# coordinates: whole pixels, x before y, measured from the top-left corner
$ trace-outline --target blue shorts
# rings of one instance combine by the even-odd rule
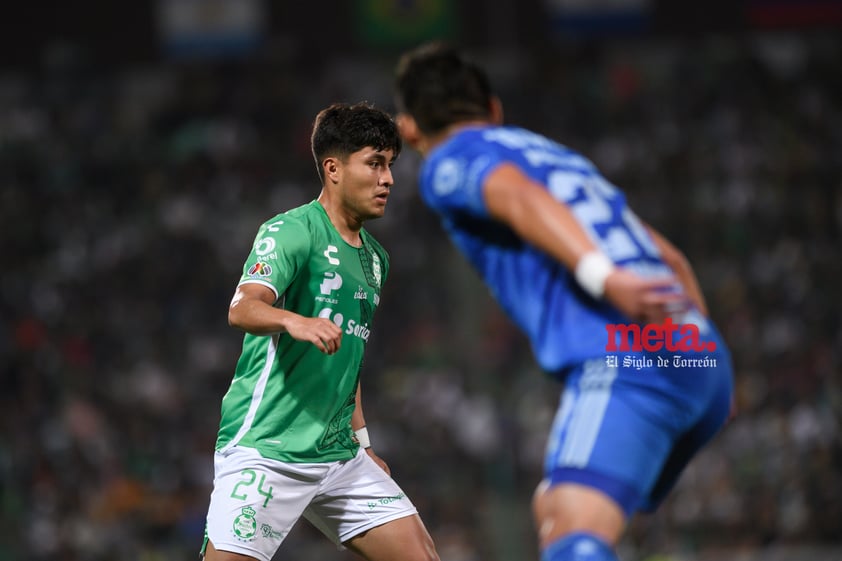
[[[598,489],[614,499],[629,517],[637,510],[653,511],[673,486],[689,461],[722,427],[729,415],[733,388],[732,366],[729,353],[720,339],[719,349],[711,353],[698,355],[683,353],[620,353],[588,361],[569,372],[559,408],[547,444],[544,472],[549,484],[578,483]],[[704,360],[698,364],[687,359]]]

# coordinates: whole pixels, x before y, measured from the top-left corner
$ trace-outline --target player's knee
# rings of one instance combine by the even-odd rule
[[[533,507],[540,543],[543,548],[553,542],[576,532],[583,532],[598,536],[609,544],[615,544],[620,537],[625,527],[625,515],[620,506],[612,499],[597,489],[575,484],[560,484],[552,486],[539,486],[533,498]]]
[[[547,501],[545,496],[550,485],[547,479],[541,481],[534,491],[531,504],[533,517],[537,524],[539,522],[546,517],[547,511]]]

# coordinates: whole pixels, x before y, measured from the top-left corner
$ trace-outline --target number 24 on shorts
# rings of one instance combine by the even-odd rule
[[[238,493],[238,491],[241,486],[245,488],[250,487],[256,482],[257,474],[253,469],[245,469],[240,473],[246,477],[238,481],[234,487],[230,496],[233,498],[241,500],[247,500],[247,494],[248,490],[244,489],[242,494]],[[263,502],[263,507],[267,506],[269,500],[273,498],[272,492],[273,488],[264,489],[264,485],[266,477],[265,474],[261,474],[259,482],[257,486],[257,492],[265,498]]]

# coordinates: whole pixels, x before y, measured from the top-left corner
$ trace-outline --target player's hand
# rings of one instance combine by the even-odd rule
[[[286,321],[286,330],[290,336],[299,341],[307,341],[313,344],[322,352],[329,355],[336,353],[339,350],[342,336],[342,330],[332,320],[325,318],[311,318],[299,316]]]
[[[384,460],[383,460],[372,451],[374,450],[370,447],[365,449],[366,453],[375,461],[375,463],[389,475],[391,475],[390,469]]]
[[[604,298],[616,307],[625,315],[635,322],[644,323],[663,323],[667,317],[687,310],[691,304],[685,294],[675,289],[680,286],[678,280],[674,277],[664,277],[656,279],[650,279],[644,278],[630,271],[618,267],[607,278],[605,284]]]

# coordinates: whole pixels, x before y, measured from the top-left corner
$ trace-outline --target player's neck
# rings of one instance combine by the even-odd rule
[[[453,136],[464,130],[474,128],[482,128],[492,126],[496,124],[486,119],[480,119],[478,120],[464,121],[452,124],[440,132],[429,136],[425,136],[418,146],[419,152],[425,157],[435,148]]]
[[[354,217],[345,209],[340,205],[334,204],[332,198],[326,195],[324,190],[317,199],[325,210],[331,223],[345,242],[355,247],[360,247],[362,244],[360,233],[362,226],[362,221]]]

